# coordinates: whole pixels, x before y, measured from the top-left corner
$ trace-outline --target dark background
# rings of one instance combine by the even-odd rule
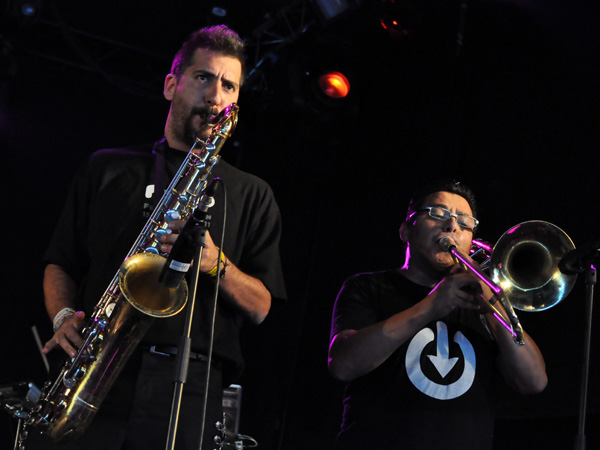
[[[175,51],[190,32],[204,25],[227,23],[248,41],[248,67],[253,70],[242,93],[239,127],[222,153],[230,162],[267,180],[275,191],[285,223],[281,249],[289,295],[287,307],[272,312],[263,325],[245,333],[244,344],[248,365],[243,384],[241,432],[256,438],[263,449],[330,449],[340,421],[342,386],[328,375],[326,364],[331,309],[341,282],[353,273],[397,266],[401,258],[397,232],[413,185],[429,177],[452,176],[470,185],[480,197],[481,237],[494,242],[510,227],[526,220],[544,220],[560,226],[578,246],[598,238],[598,136],[599,64],[598,2],[578,0],[423,0],[347,1],[348,9],[327,21],[319,6],[335,2],[233,1],[34,1],[38,13],[29,18],[21,13],[22,1],[3,1],[0,22],[0,143],[3,157],[3,271],[1,383],[45,380],[44,370],[29,328],[36,324],[44,341],[51,334],[41,295],[42,257],[75,169],[96,149],[151,141],[161,137],[169,104],[161,96],[163,80]],[[585,319],[582,275],[566,300],[546,312],[518,314],[545,354],[550,383],[542,395],[522,398],[503,390],[496,440],[497,449],[542,448],[571,448],[577,432]],[[599,448],[598,325],[594,322],[588,402],[588,448]],[[326,70],[342,70],[352,83],[348,98],[328,102],[315,87],[316,77]],[[0,415],[0,446],[9,444],[15,426],[6,414]],[[226,10],[224,18],[210,12],[215,5]]]

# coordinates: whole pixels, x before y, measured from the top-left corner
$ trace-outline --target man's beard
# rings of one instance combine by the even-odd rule
[[[191,147],[193,146],[197,138],[204,139],[208,137],[214,125],[210,123],[212,117],[219,113],[216,107],[203,106],[205,107],[194,107],[186,116],[180,110],[176,117],[178,125],[174,131],[175,137]],[[193,123],[196,116],[199,116],[202,120],[200,127],[196,127]]]

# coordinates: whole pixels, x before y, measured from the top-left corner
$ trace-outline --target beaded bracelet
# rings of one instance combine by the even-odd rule
[[[74,309],[67,307],[59,311],[54,318],[53,323],[53,329],[55,333],[57,332],[67,318],[72,317],[76,312]]]
[[[226,268],[230,265],[227,259],[225,258],[223,262],[224,262],[224,264],[223,268],[220,273],[220,278],[224,278],[226,273]]]

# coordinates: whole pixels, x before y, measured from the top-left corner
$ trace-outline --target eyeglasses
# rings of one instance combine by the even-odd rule
[[[476,218],[463,214],[455,214],[448,210],[442,207],[434,206],[430,206],[421,209],[415,212],[414,214],[427,211],[430,217],[441,220],[447,220],[451,218],[455,218],[459,226],[466,228],[470,230],[474,230],[478,226],[479,222]]]

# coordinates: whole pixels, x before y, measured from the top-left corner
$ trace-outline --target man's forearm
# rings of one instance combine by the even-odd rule
[[[56,315],[64,308],[69,307],[75,309],[75,300],[77,289],[75,282],[60,266],[54,264],[50,264],[46,266],[44,274],[43,286],[46,310],[52,322]]]
[[[235,265],[231,264],[227,267],[227,273],[220,282],[220,291],[228,301],[241,311],[255,324],[259,324],[266,318],[271,306],[271,294],[261,281],[240,271]]]

